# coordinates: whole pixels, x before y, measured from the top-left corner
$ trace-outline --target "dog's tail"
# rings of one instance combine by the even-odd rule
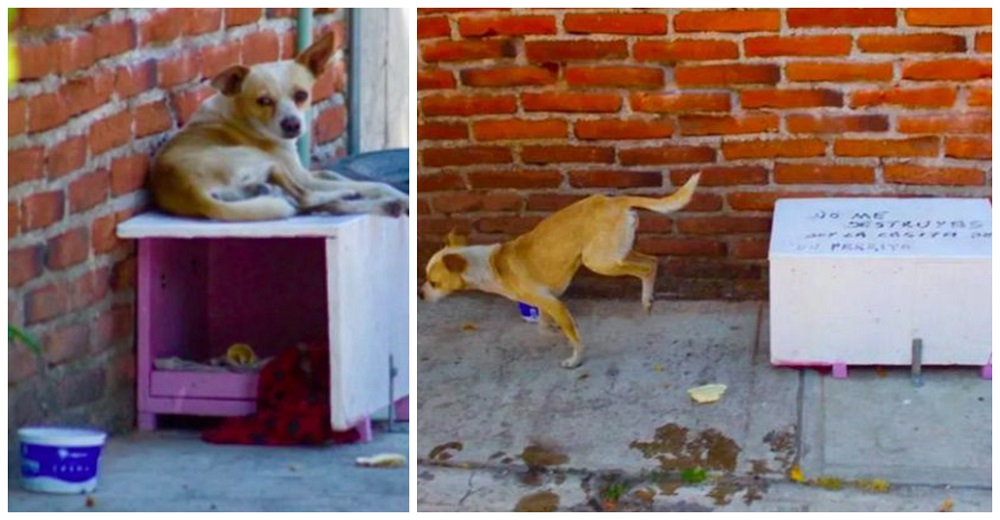
[[[700,178],[700,173],[692,176],[682,187],[672,194],[659,199],[633,196],[625,198],[629,207],[635,207],[652,210],[661,213],[666,213],[678,210],[688,204],[693,195]]]

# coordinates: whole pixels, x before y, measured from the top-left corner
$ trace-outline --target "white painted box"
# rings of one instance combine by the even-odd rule
[[[769,254],[770,266],[770,300],[771,360],[774,365],[833,366],[835,376],[845,377],[847,365],[911,365],[913,339],[923,342],[922,365],[976,365],[991,368],[991,205],[987,199],[895,198],[780,199],[775,208]]]

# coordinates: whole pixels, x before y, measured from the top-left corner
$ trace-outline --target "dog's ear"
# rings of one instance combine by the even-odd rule
[[[463,256],[456,254],[447,254],[442,258],[442,262],[449,271],[455,273],[461,273],[465,271],[467,267],[467,262]]]
[[[459,247],[467,245],[467,238],[463,236],[458,235],[455,229],[452,229],[447,236],[447,242],[449,247]]]
[[[234,65],[220,72],[211,82],[211,85],[223,94],[227,96],[231,96],[237,94],[241,91],[243,83],[250,71],[247,67],[240,65]]]
[[[335,37],[332,31],[325,34],[321,37],[312,45],[295,58],[295,61],[308,69],[317,78],[324,72],[334,52],[335,46]]]

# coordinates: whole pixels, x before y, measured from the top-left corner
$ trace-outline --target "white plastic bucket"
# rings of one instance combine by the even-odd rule
[[[99,458],[107,437],[106,433],[96,430],[54,427],[26,427],[18,430],[19,437],[23,487],[29,491],[51,493],[88,493],[96,490]]]

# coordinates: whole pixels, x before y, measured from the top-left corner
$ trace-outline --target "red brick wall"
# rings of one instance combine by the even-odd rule
[[[686,298],[766,298],[766,255],[774,200],[781,197],[851,195],[984,197],[991,192],[991,9],[912,9],[596,10],[470,10],[422,9],[418,10],[419,66],[418,252],[420,269],[452,227],[470,234],[475,242],[500,241],[527,230],[549,213],[594,192],[667,194],[698,170],[704,173],[696,199],[684,211],[668,216],[642,213],[637,249],[662,257],[658,294]],[[638,281],[585,276],[572,287],[580,293],[638,296]]]
[[[27,422],[83,422],[116,430],[130,427],[134,420],[135,244],[115,238],[115,225],[149,206],[143,186],[149,161],[156,148],[189,118],[201,100],[213,93],[206,81],[231,63],[254,64],[294,55],[295,9],[21,9],[16,35],[21,61],[21,81],[9,91],[8,172],[8,318],[12,324],[22,325],[44,344],[44,361],[38,361],[22,346],[9,347],[9,433]],[[314,158],[324,159],[343,154],[346,145],[344,91],[346,67],[340,55],[315,88]],[[334,30],[342,47],[346,40],[344,12],[318,9],[313,23],[318,33]]]

